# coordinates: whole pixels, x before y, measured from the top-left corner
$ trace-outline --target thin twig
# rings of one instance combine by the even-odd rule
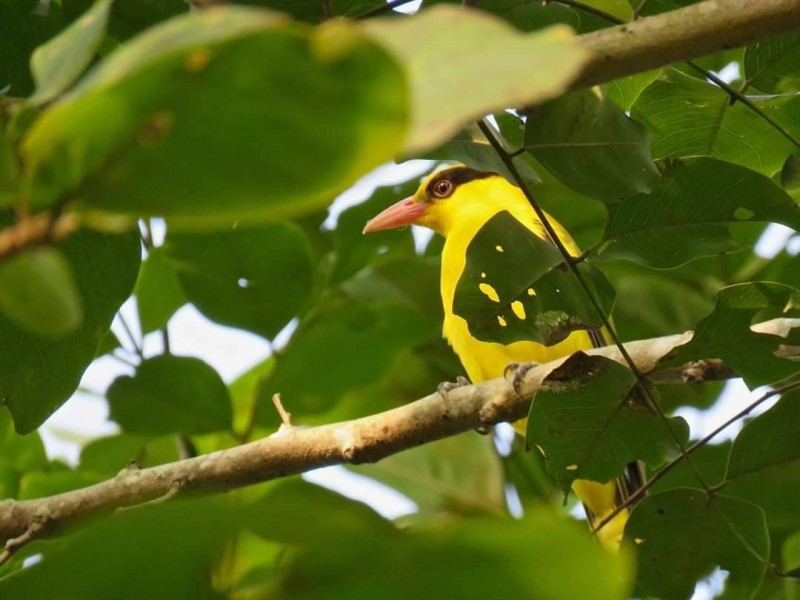
[[[517,170],[513,160],[499,141],[486,121],[482,119],[477,123],[482,132],[512,175],[534,210],[551,240],[561,254],[566,265],[578,282],[597,315],[635,377],[649,408],[657,415],[664,425],[670,437],[694,472],[700,485],[710,494],[711,490],[694,462],[686,455],[684,445],[670,426],[668,419],[656,402],[651,391],[651,383],[638,368],[633,360],[626,350],[607,316],[598,302],[577,266],[544,212],[533,197],[526,183]]]
[[[24,533],[17,537],[9,539],[5,543],[3,552],[0,555],[0,565],[5,563],[18,551],[23,547],[41,534],[46,528],[47,520],[34,520],[29,526]]]
[[[764,402],[777,395],[782,394],[800,387],[800,381],[796,381],[766,393],[701,439],[695,442],[685,449],[687,455],[704,446],[725,429],[747,415]],[[659,469],[638,489],[596,525],[593,534],[613,520],[618,514],[627,509],[643,496],[645,492],[668,473],[683,460],[683,455],[678,455],[669,461]],[[714,486],[715,492],[718,486]]]
[[[130,342],[133,346],[137,355],[138,355],[140,359],[144,360],[144,355],[142,346],[138,342],[126,320],[120,311],[118,315],[121,324]]]
[[[275,393],[272,397],[273,403],[281,419],[281,426],[278,432],[293,428],[291,421],[291,413],[286,411],[282,403],[281,396],[279,393]]]

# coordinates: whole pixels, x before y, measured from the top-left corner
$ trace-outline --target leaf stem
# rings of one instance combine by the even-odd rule
[[[583,290],[587,298],[617,347],[624,360],[635,376],[650,410],[657,414],[664,425],[671,439],[694,472],[698,481],[707,493],[711,494],[710,489],[696,465],[687,455],[683,444],[671,427],[666,416],[656,402],[652,394],[649,381],[638,368],[619,338],[610,321],[598,302],[570,254],[556,232],[547,216],[533,197],[526,184],[516,168],[515,164],[484,119],[477,123],[482,132],[510,172],[528,200],[541,222],[545,230],[563,257],[566,265],[576,279]]]

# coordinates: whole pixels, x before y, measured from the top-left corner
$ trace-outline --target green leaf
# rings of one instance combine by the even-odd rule
[[[735,370],[751,388],[779,381],[797,372],[798,364],[788,359],[776,357],[774,353],[785,340],[779,336],[754,332],[750,328],[755,316],[768,308],[782,314],[788,306],[797,306],[798,291],[785,285],[768,282],[751,282],[722,288],[719,292],[714,310],[697,324],[693,337],[689,342],[674,349],[659,361],[659,368],[681,365],[690,361],[713,358],[721,359],[727,366]]]
[[[466,319],[471,334],[478,339],[506,343],[522,340],[533,340],[549,346],[562,341],[573,331],[585,329],[600,329],[602,323],[575,276],[565,267],[562,256],[554,245],[533,233],[507,211],[500,211],[478,231],[467,249],[466,266],[457,284],[453,308],[454,313]],[[582,263],[579,268],[605,314],[609,315],[614,299],[614,291],[599,270]]]
[[[481,0],[480,9],[504,19],[522,31],[536,31],[553,25],[564,24],[569,26],[578,33],[586,33],[598,30],[609,26],[609,22],[591,12],[559,4],[555,2],[541,3],[532,3],[527,0]],[[630,9],[619,16],[626,19],[630,16]],[[603,8],[609,9],[612,7],[604,6]]]
[[[400,146],[407,127],[406,86],[400,69],[386,52],[363,35],[356,25],[335,20],[313,30],[266,11],[231,6],[188,14],[148,30],[109,56],[67,96],[40,117],[22,144],[25,190],[30,203],[41,207],[72,196],[79,187],[81,207],[87,209],[138,216],[157,214],[171,217],[171,225],[228,225],[233,218],[265,219],[302,214],[327,204],[331,198],[371,168],[390,159]],[[336,127],[316,127],[314,123],[336,123]]]
[[[80,293],[75,283],[67,260],[57,249],[44,247],[24,251],[9,258],[0,263],[0,310],[17,325],[34,334],[51,338],[59,338],[75,331],[81,324],[84,317]]]
[[[691,596],[697,580],[711,572],[716,565],[729,572],[729,584],[743,591],[746,597],[752,597],[760,586],[769,560],[770,542],[763,511],[756,505],[719,495],[708,497],[703,491],[683,488],[652,495],[643,499],[634,510],[626,527],[625,537],[636,544],[638,555],[637,595],[648,597],[673,598],[687,598]]]
[[[788,35],[769,37],[745,48],[743,65],[746,84],[767,93],[774,94],[794,93],[800,90],[800,69],[797,64],[800,59],[800,35],[792,34]]]
[[[177,503],[169,503],[143,510],[134,510],[96,520],[83,529],[54,544],[42,544],[37,546],[45,555],[45,559],[0,580],[0,595],[6,598],[115,598],[121,600],[133,600],[157,593],[166,598],[186,597],[208,599],[220,597],[212,585],[211,572],[225,544],[235,533],[238,520],[235,510],[222,503],[196,499]],[[141,551],[147,545],[158,549],[159,554],[170,560],[154,560]]]
[[[648,405],[641,391],[636,388],[636,379],[630,370],[609,359],[577,352],[544,379],[545,388],[536,393],[528,418],[526,438],[528,445],[537,446],[544,455],[548,471],[556,480],[558,486],[566,492],[576,479],[607,482],[621,475],[626,465],[637,460],[642,460],[649,464],[657,464],[667,456],[677,452],[676,444],[662,420]],[[682,418],[669,418],[669,423],[675,437],[683,443],[688,439],[688,427]]]
[[[705,81],[675,72],[670,72],[669,78],[655,81],[641,94],[631,109],[632,117],[646,126],[651,135],[653,156],[657,158],[677,158],[693,156],[710,156],[738,164],[771,176],[780,169],[787,155],[794,150],[794,146],[750,108],[739,102],[731,103],[730,98],[722,89]]]
[[[28,95],[34,86],[29,67],[29,58],[36,48],[54,36],[63,24],[63,20],[54,2],[46,15],[34,10],[39,3],[33,0],[19,0],[8,2],[0,2],[0,90],[10,85],[8,94],[13,97],[23,97]]]
[[[574,92],[538,107],[528,117],[525,136],[525,148],[530,153],[563,183],[578,192],[603,201],[612,202],[638,194],[649,193],[658,182],[660,175],[651,157],[648,137],[645,128],[625,115],[623,111],[598,88]]]
[[[187,301],[180,284],[174,267],[163,248],[152,248],[142,266],[134,291],[136,297],[140,326],[143,334],[165,328],[169,320],[178,309],[184,305]]]
[[[783,569],[787,572],[795,571],[800,568],[800,531],[799,531],[787,539],[784,543],[782,551],[783,565]]]
[[[84,319],[77,331],[58,339],[45,339],[22,330],[0,315],[0,394],[14,419],[16,430],[20,433],[28,433],[37,427],[74,392],[84,371],[93,359],[119,307],[128,297],[134,285],[140,262],[140,245],[138,233],[110,235],[81,230],[68,237],[59,249],[68,262],[84,308]]]
[[[9,413],[0,410],[0,467],[8,468],[20,473],[43,469],[48,464],[43,443],[38,433],[33,433],[27,436],[17,435],[14,430],[14,424]]]
[[[162,355],[141,362],[134,376],[120,376],[112,384],[107,393],[110,409],[110,415],[126,432],[147,435],[157,435],[169,433],[182,433],[189,434],[213,432],[230,428],[232,419],[230,400],[226,386],[217,372],[206,363],[197,358]]]
[[[613,80],[606,84],[606,90],[609,98],[613,101],[624,111],[629,112],[643,91],[651,84],[660,77],[662,73],[662,68],[653,70]]]
[[[82,448],[80,458],[80,469],[109,476],[114,476],[124,469],[129,468],[131,461],[135,461],[138,468],[144,468],[175,461],[179,459],[177,448],[174,437],[170,435],[156,438],[147,438],[130,434],[122,433],[117,435],[98,439],[91,442]]]
[[[11,138],[6,118],[5,111],[0,110],[0,207],[4,207],[11,203],[14,198],[17,186],[19,173],[19,164]]]
[[[666,162],[661,183],[649,194],[642,194],[625,201],[606,205],[609,213],[603,240],[594,251],[595,258],[635,260],[654,268],[674,268],[697,257],[729,252],[738,248],[728,229],[728,224],[754,221],[782,223],[800,229],[800,211],[792,198],[776,184],[766,177],[743,167],[712,158],[691,158]]]
[[[276,357],[276,366],[258,390],[257,423],[272,427],[279,423],[271,398],[274,393],[282,392],[285,406],[299,418],[309,417],[331,409],[343,395],[375,382],[391,367],[399,352],[435,335],[437,327],[434,321],[406,305],[383,300],[367,304],[352,301],[331,302],[319,307],[314,315],[300,325],[285,350]]]
[[[465,8],[442,5],[431,8],[405,19],[374,19],[365,23],[364,28],[375,40],[391,51],[406,72],[411,92],[412,120],[405,144],[407,154],[417,154],[436,146],[455,134],[468,123],[488,113],[508,107],[536,104],[562,93],[578,74],[587,56],[567,27],[559,26],[533,34],[522,34],[504,22],[487,14]],[[463,69],[452,69],[455,64],[470,66]],[[537,69],[530,70],[530,64],[537,64]]]
[[[800,157],[793,155],[789,155],[786,160],[781,170],[780,177],[781,186],[788,191],[795,191],[800,188]]]
[[[301,229],[293,223],[280,221],[250,228],[236,227],[213,233],[169,234],[163,249],[171,259],[186,298],[211,320],[234,327],[243,328],[268,338],[272,337],[294,317],[302,314],[313,290],[315,273],[309,243]]]
[[[776,405],[747,423],[736,439],[732,447],[728,465],[727,478],[730,479],[772,466],[800,459],[800,448],[797,442],[800,437],[800,393],[793,392],[783,395]]]
[[[423,157],[438,160],[460,162],[478,170],[491,171],[499,173],[512,182],[513,176],[496,152],[491,146],[477,125],[473,123],[462,130],[444,144],[426,153]],[[539,182],[540,178],[532,166],[530,156],[520,155],[514,159],[516,168],[527,183],[534,184]],[[519,119],[506,113],[502,113],[494,116],[500,122],[507,118],[504,133],[510,129],[508,121],[512,120],[520,123]]]
[[[499,586],[509,598],[534,598],[538,600],[564,600],[578,598],[624,599],[629,597],[632,567],[627,553],[610,555],[586,535],[585,528],[555,516],[550,510],[538,507],[521,519],[475,519],[465,523],[444,522],[438,527],[420,531],[400,531],[384,535],[366,534],[347,536],[348,544],[319,543],[288,558],[288,571],[280,583],[279,597],[299,600],[347,598],[352,600],[426,598],[497,598]],[[580,577],[568,577],[568,573],[581,573]]]
[[[108,24],[108,33],[119,41],[123,41],[162,21],[179,14],[188,12],[192,8],[183,0],[114,0],[110,20]],[[78,19],[80,14],[91,8],[93,0],[62,0],[65,15],[71,19]]]
[[[357,18],[371,10],[385,5],[384,0],[331,0],[324,4],[316,0],[244,0],[236,3],[259,6],[284,13],[290,14],[293,18],[311,23],[319,23],[334,17],[344,17]]]
[[[37,89],[29,101],[38,104],[48,102],[62,93],[74,82],[89,65],[104,35],[113,0],[99,0],[86,13],[50,41],[36,49],[31,58],[31,70]]]
[[[375,465],[366,465],[353,468],[355,472],[377,480],[402,493],[417,504],[421,513],[435,518],[445,512],[461,514],[503,514],[506,509],[503,468],[490,436],[477,436],[472,431],[434,442],[385,458]]]

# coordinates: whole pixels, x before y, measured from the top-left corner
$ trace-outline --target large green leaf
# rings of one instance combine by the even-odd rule
[[[578,74],[587,56],[567,27],[554,27],[543,32],[524,35],[494,16],[461,7],[436,6],[407,19],[376,19],[364,23],[365,30],[394,54],[407,73],[411,90],[412,118],[410,132],[406,139],[406,152],[418,153],[436,146],[459,131],[467,123],[492,111],[541,102],[560,94]],[[456,70],[452,65],[470,65]]]
[[[165,328],[169,320],[176,311],[187,302],[186,298],[181,287],[174,267],[163,248],[151,248],[142,266],[134,291],[136,298],[140,326],[143,334]]]
[[[532,155],[566,185],[585,195],[601,200],[613,202],[632,196],[650,192],[658,182],[660,174],[652,160],[647,132],[640,124],[632,120],[598,87],[571,93],[536,108],[528,115],[524,146]]]
[[[285,350],[276,357],[276,365],[259,388],[257,412],[259,423],[266,426],[275,426],[280,422],[271,400],[273,393],[280,392],[289,411],[300,419],[330,410],[343,395],[375,382],[389,369],[400,351],[415,345],[435,334],[436,326],[433,321],[407,305],[388,301],[376,301],[368,304],[348,300],[327,303],[305,322],[300,325]]]
[[[90,10],[57,36],[36,50],[31,57],[31,69],[36,85],[36,90],[30,100],[36,103],[43,103],[51,100],[66,90],[89,65],[104,35],[113,0],[101,0],[93,5]]]
[[[26,194],[30,203],[39,206],[80,198],[82,208],[134,215],[169,215],[173,224],[207,225],[235,217],[261,219],[300,214],[321,206],[367,170],[389,159],[399,148],[407,126],[406,87],[400,69],[385,51],[365,37],[355,25],[336,21],[312,30],[264,10],[226,7],[180,16],[139,36],[109,56],[65,98],[42,115],[23,142]],[[336,127],[312,125],[336,123]]]
[[[237,529],[239,518],[235,510],[225,504],[205,499],[166,504],[146,510],[134,510],[101,519],[57,544],[41,544],[36,546],[45,559],[0,580],[0,595],[6,598],[113,598],[124,600],[151,597],[154,593],[165,598],[189,597],[207,599],[220,597],[213,587],[210,574],[216,558]],[[148,546],[154,547],[165,560],[154,560],[141,550]],[[137,576],[129,576],[132,569]]]
[[[107,391],[111,417],[128,433],[151,435],[174,433],[194,434],[230,429],[232,420],[231,404],[227,388],[218,373],[206,363],[197,358],[160,355],[140,363],[133,377],[125,375],[118,377]]]
[[[534,31],[558,24],[568,25],[578,33],[586,33],[606,27],[610,25],[608,21],[590,11],[582,10],[555,2],[539,3],[532,3],[528,0],[482,0],[479,5],[482,10],[507,20],[517,28],[524,31]],[[602,8],[610,9],[614,0],[607,2],[600,2],[610,5]],[[612,8],[619,9],[621,2]],[[621,13],[630,15],[630,10]]]
[[[794,200],[776,184],[765,176],[740,166],[712,158],[692,158],[681,160],[671,160],[666,163],[661,182],[650,194],[642,194],[625,201],[606,205],[609,213],[603,240],[594,250],[596,258],[633,260],[656,268],[673,268],[700,256],[729,252],[738,248],[727,227],[731,224],[752,221],[772,221],[800,229],[800,211]]]
[[[140,263],[140,246],[138,234],[104,235],[88,231],[79,231],[68,238],[60,248],[70,267],[84,307],[84,318],[80,327],[73,333],[55,340],[40,337],[22,330],[0,315],[0,395],[12,415],[18,432],[27,433],[35,429],[74,392],[84,371],[95,356],[98,346],[108,330],[113,316],[132,290]]]
[[[549,346],[562,341],[573,331],[584,329],[599,329],[603,324],[575,276],[565,267],[562,256],[554,245],[534,234],[507,211],[501,211],[491,218],[477,233],[468,247],[466,266],[457,284],[453,308],[454,312],[467,320],[470,333],[478,339],[508,343],[521,340],[534,340]],[[599,270],[582,263],[579,268],[605,315],[609,315],[614,299],[614,291]]]
[[[769,37],[745,48],[743,65],[746,84],[769,94],[792,93],[797,92],[800,85],[800,35],[792,34],[788,35]]]
[[[636,545],[639,557],[637,583],[638,595],[645,597],[674,598],[690,598],[698,579],[710,573],[716,565],[729,572],[729,584],[743,591],[745,597],[752,597],[759,587],[765,573],[770,551],[770,542],[763,511],[753,504],[732,498],[716,495],[708,497],[703,491],[683,488],[652,495],[643,499],[634,510],[626,527],[625,537]]]
[[[773,354],[785,340],[779,336],[751,331],[750,327],[756,315],[768,309],[779,314],[789,307],[798,305],[798,291],[785,285],[768,282],[751,282],[727,287],[720,290],[714,310],[697,324],[693,337],[689,342],[676,348],[660,360],[659,368],[681,365],[690,361],[713,358],[718,358],[740,375],[751,388],[779,381],[799,371],[798,364],[791,360],[777,357]]]
[[[388,600],[415,598],[427,600],[446,598],[495,598],[500,590],[511,598],[534,598],[538,600],[553,600],[583,598],[628,599],[631,581],[631,566],[627,553],[610,554],[594,543],[580,526],[556,517],[549,509],[537,508],[521,519],[492,519],[474,520],[464,523],[444,523],[439,527],[421,531],[402,531],[381,535],[347,535],[348,544],[332,546],[325,540],[290,558],[287,572],[280,582],[278,597],[302,600],[340,598],[366,600],[378,597]]]
[[[506,510],[503,469],[491,437],[478,435],[472,431],[434,442],[385,458],[375,465],[366,465],[353,468],[356,472],[375,479],[397,490],[415,502],[423,516],[435,517],[444,512],[467,514],[504,514]]]
[[[631,116],[646,125],[651,134],[653,156],[659,158],[676,158],[694,156],[710,156],[738,164],[771,176],[780,169],[787,155],[793,151],[794,146],[750,108],[739,102],[731,103],[730,98],[723,90],[705,81],[675,72],[670,72],[669,78],[656,81],[643,91],[631,109]]]
[[[187,299],[209,318],[220,323],[249,330],[271,339],[291,318],[300,314],[305,309],[314,285],[314,267],[308,242],[302,230],[294,223],[278,221],[250,228],[238,227],[212,233],[169,233],[164,249],[174,262],[174,268]]]
[[[617,79],[607,83],[606,86],[608,97],[612,100],[623,110],[628,112],[644,90],[657,79],[661,76],[663,70],[658,69]]]
[[[688,437],[688,427],[682,418],[669,418],[672,436],[662,419],[649,407],[630,370],[609,359],[589,356],[579,351],[544,379],[547,388],[536,393],[528,418],[526,438],[528,444],[537,447],[543,453],[548,471],[555,479],[560,488],[567,491],[576,479],[607,482],[621,475],[626,465],[637,460],[643,460],[649,464],[657,464],[667,456],[679,452],[673,436],[684,443]]]
[[[800,446],[797,441],[800,437],[800,393],[794,392],[784,395],[775,406],[746,424],[736,439],[732,447],[729,460],[727,475],[729,479],[772,466],[800,459]]]
[[[44,247],[27,250],[11,257],[0,263],[0,311],[20,327],[34,334],[45,337],[58,338],[73,332],[79,327],[83,319],[83,308],[80,296],[67,261],[57,249]]]

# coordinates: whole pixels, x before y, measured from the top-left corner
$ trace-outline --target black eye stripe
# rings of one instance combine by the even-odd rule
[[[498,174],[494,172],[486,171],[480,171],[467,167],[455,167],[442,172],[429,182],[426,188],[426,192],[430,195],[434,196],[434,189],[437,183],[443,180],[450,181],[453,185],[454,189],[461,185],[474,180],[487,178]]]

